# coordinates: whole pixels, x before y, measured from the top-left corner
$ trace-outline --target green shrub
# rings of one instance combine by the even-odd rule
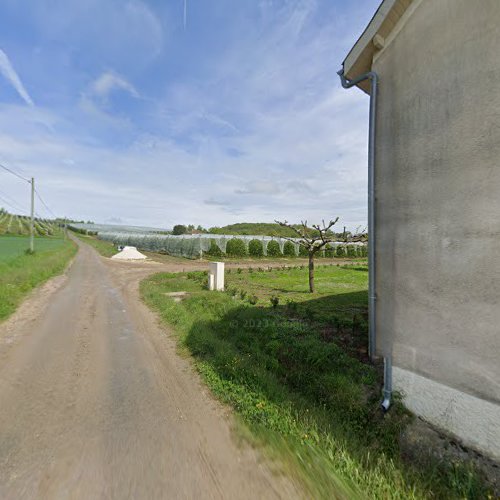
[[[216,243],[215,239],[211,239],[210,242],[210,247],[208,251],[205,254],[212,257],[223,257],[223,253]]]
[[[247,254],[246,246],[244,241],[240,239],[232,239],[228,241],[226,248],[226,254],[231,257],[245,257]]]
[[[299,250],[299,256],[302,257],[308,257],[308,252],[307,248],[302,245],[300,245]]]
[[[270,301],[272,305],[273,308],[276,308],[279,304],[279,297],[277,296],[272,296],[270,299]]]
[[[347,245],[347,255],[349,258],[353,258],[357,256],[356,247],[355,245]]]
[[[358,248],[358,256],[363,258],[367,257],[368,253],[368,249],[367,245],[360,245]]]
[[[296,257],[296,253],[295,246],[292,242],[288,241],[286,241],[284,245],[283,255],[287,257]]]
[[[280,247],[278,242],[273,240],[268,242],[267,249],[267,256],[270,257],[281,257],[282,255]]]
[[[249,242],[249,244],[248,251],[250,256],[255,257],[262,257],[264,253],[263,250],[263,245],[261,241],[259,240],[254,239]]]
[[[325,257],[330,258],[334,257],[335,250],[334,249],[331,245],[326,245],[324,255],[325,253]]]
[[[345,246],[343,245],[338,245],[335,250],[335,257],[342,258],[344,258],[346,255]]]

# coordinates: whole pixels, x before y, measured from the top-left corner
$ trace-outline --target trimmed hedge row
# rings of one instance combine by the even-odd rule
[[[295,246],[292,242],[288,241],[286,241],[284,245],[283,255],[289,257],[296,257],[296,253]]]
[[[225,254],[218,246],[215,240],[211,240],[210,244],[210,248],[205,254],[211,257],[224,257],[224,255],[231,257],[246,257],[248,256],[257,258],[264,257],[264,247],[262,241],[257,239],[251,240],[248,244],[248,251],[245,243],[242,239],[234,238],[227,242]],[[331,258],[335,257],[340,258],[352,258],[367,257],[368,252],[367,246],[349,245],[332,247],[331,245],[326,245],[324,252],[324,257]],[[282,252],[278,241],[270,240],[267,245],[267,257],[297,257],[295,246],[292,242],[288,241],[284,243]],[[300,244],[298,252],[298,257],[308,257],[308,253],[305,247]],[[320,259],[323,255],[322,251],[317,255]]]
[[[247,255],[247,251],[246,246],[244,241],[240,239],[232,239],[227,242],[226,248],[226,254],[231,257],[244,257]]]
[[[264,251],[262,242],[259,240],[254,240],[256,239],[249,241],[249,248],[248,246],[249,254],[250,256],[255,257],[261,257],[264,255]]]
[[[268,242],[267,249],[267,256],[270,257],[282,257],[283,255],[281,252],[280,246],[278,242],[273,240]]]

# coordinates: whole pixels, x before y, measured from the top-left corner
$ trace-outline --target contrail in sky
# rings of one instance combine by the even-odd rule
[[[26,90],[20,78],[14,69],[6,53],[0,48],[0,72],[4,77],[12,86],[16,90],[19,95],[28,105],[33,106],[34,104],[30,96]]]
[[[186,29],[187,23],[187,0],[184,0],[184,14],[183,19],[184,29]]]

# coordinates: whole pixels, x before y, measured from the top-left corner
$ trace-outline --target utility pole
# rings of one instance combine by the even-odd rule
[[[33,177],[31,179],[31,209],[30,230],[30,253],[34,253],[34,210],[35,188],[35,181]]]

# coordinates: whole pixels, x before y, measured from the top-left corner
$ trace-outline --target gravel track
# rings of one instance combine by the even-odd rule
[[[140,301],[138,287],[140,280],[153,272],[207,268],[206,262],[175,262],[171,264],[115,262],[101,257],[89,246],[77,241],[81,248],[67,273],[50,281],[30,296],[10,319],[0,325],[0,499],[197,499],[296,498],[300,496],[294,484],[283,476],[275,474],[258,452],[245,445],[237,445],[232,435],[232,418],[228,411],[212,398],[187,360],[177,355],[174,341],[152,312]]]

